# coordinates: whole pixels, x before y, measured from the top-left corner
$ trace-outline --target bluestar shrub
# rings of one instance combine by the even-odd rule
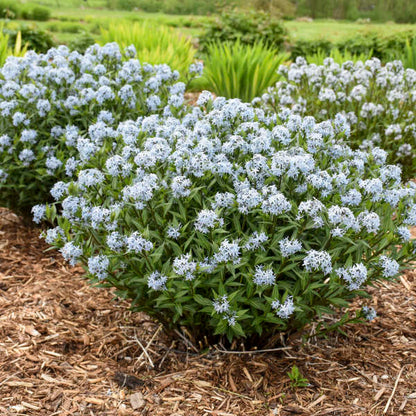
[[[84,140],[95,143],[95,135],[101,136],[100,147],[93,155],[80,153],[81,162],[72,180],[57,182],[51,191],[57,203],[34,208],[38,222],[45,216],[59,225],[46,233],[46,241],[56,247],[71,264],[82,262],[92,280],[117,289],[120,296],[131,299],[133,309],[154,316],[169,328],[186,327],[193,336],[213,340],[224,335],[230,340],[246,337],[261,343],[282,331],[296,330],[326,314],[349,305],[351,298],[365,295],[367,286],[380,279],[391,279],[416,257],[408,226],[416,225],[415,183],[401,184],[400,167],[386,164],[387,152],[375,147],[369,152],[354,150],[347,146],[349,127],[341,114],[332,121],[317,123],[313,117],[301,117],[284,109],[278,117],[235,99],[213,98],[209,92],[203,92],[192,112],[181,118],[153,115],[119,123],[115,120],[88,133]]]
[[[75,51],[71,53],[65,46],[50,50],[45,54],[28,53],[22,58],[9,58],[0,71],[0,193],[0,206],[6,206],[23,215],[29,214],[33,205],[50,200],[49,189],[58,178],[64,179],[72,174],[76,161],[72,158],[80,153],[85,161],[101,145],[102,133],[113,131],[106,124],[136,118],[142,115],[163,113],[167,116],[185,111],[184,102],[185,83],[177,82],[179,73],[170,69],[167,65],[155,65],[143,64],[135,57],[135,49],[129,46],[123,54],[115,43],[100,47],[96,45],[89,48],[83,55]]]
[[[308,64],[303,58],[297,58],[296,62],[288,66],[280,66],[280,73],[283,79],[262,98],[267,107],[279,111],[279,108],[288,108],[297,114],[314,116],[320,121],[332,118],[339,112],[343,112],[351,126],[351,134],[348,142],[353,148],[368,149],[378,146],[388,151],[388,162],[393,164],[400,163],[403,168],[405,178],[413,178],[416,173],[415,147],[416,141],[416,70],[406,69],[400,61],[390,62],[383,66],[377,58],[355,63],[348,61],[342,64],[335,63],[333,59],[326,58],[323,65]]]

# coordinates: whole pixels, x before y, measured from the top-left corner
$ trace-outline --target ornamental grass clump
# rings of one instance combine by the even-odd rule
[[[113,127],[125,120],[153,114],[178,115],[186,112],[184,101],[185,84],[178,81],[179,73],[170,69],[167,65],[155,65],[143,64],[136,58],[134,46],[121,51],[116,43],[101,46],[95,45],[82,54],[62,46],[56,49],[51,49],[45,54],[28,53],[22,58],[10,57],[0,71],[0,204],[30,218],[31,206],[50,200],[49,190],[57,180],[71,177],[79,160],[86,161],[99,149],[104,136],[117,134]]]
[[[308,64],[302,57],[288,67],[281,66],[279,72],[285,78],[262,97],[267,107],[277,110],[283,107],[301,115],[313,115],[319,122],[333,117],[341,111],[347,118],[351,126],[351,134],[348,142],[353,148],[368,149],[380,147],[388,151],[388,163],[401,164],[404,176],[407,180],[416,176],[415,146],[416,142],[416,70],[406,69],[400,61],[390,62],[383,66],[376,57],[364,62],[359,61],[355,63],[349,61],[339,64],[330,58],[325,59],[323,65]]]
[[[275,84],[279,77],[277,71],[279,67],[284,61],[288,59],[289,55],[285,53],[276,53],[276,51],[260,42],[251,45],[247,45],[237,40],[236,42],[220,43],[212,43],[207,46],[207,56],[204,62],[204,72],[203,76],[200,80],[208,89],[218,95],[228,98],[239,98],[244,101],[248,102],[259,96],[263,93],[270,87]]]
[[[108,29],[101,29],[101,40],[103,43],[116,42],[122,46],[134,45],[142,61],[154,64],[167,64],[180,71],[181,74],[185,73],[194,60],[196,51],[190,39],[180,34],[170,27],[159,24],[150,24],[146,22],[125,22],[120,24],[110,24]]]
[[[317,122],[311,117],[299,117],[288,110],[272,116],[236,99],[212,98],[210,93],[203,92],[192,112],[181,119],[154,115],[120,123],[114,133],[103,138],[101,148],[78,168],[72,180],[57,183],[52,190],[57,202],[46,207],[46,217],[59,224],[45,233],[46,241],[58,249],[71,264],[82,262],[90,278],[106,287],[115,287],[119,296],[131,299],[133,309],[153,316],[170,329],[184,328],[197,339],[217,340],[224,335],[230,340],[245,337],[259,345],[281,332],[297,330],[322,316],[348,306],[353,297],[366,295],[366,287],[379,279],[392,279],[416,257],[408,226],[416,225],[415,183],[401,184],[400,167],[386,164],[387,153],[377,147],[368,152],[352,149],[345,144],[349,131],[345,118],[338,114],[333,122]],[[360,312],[349,317],[360,319],[366,314]]]

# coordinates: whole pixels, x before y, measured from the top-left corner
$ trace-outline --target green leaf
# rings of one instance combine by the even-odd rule
[[[203,306],[213,306],[213,301],[210,299],[205,298],[198,294],[195,294],[193,297],[194,300],[199,304]]]

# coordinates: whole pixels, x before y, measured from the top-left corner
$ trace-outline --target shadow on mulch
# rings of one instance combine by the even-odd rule
[[[378,313],[376,321],[367,326],[349,326],[346,330],[348,337],[333,334],[326,340],[320,339],[302,346],[301,339],[292,339],[284,349],[265,353],[235,354],[222,352],[215,348],[201,356],[180,341],[172,342],[164,333],[161,327],[143,314],[128,312],[128,303],[114,299],[112,292],[92,287],[82,278],[81,268],[68,268],[57,252],[45,252],[46,246],[38,237],[38,231],[24,227],[14,215],[5,210],[0,210],[0,411],[2,415],[187,415],[227,416],[236,415],[331,415],[336,416],[371,415],[416,415],[416,280],[413,271],[402,276],[397,284],[380,284],[372,290],[374,295],[372,302]],[[295,363],[309,383],[308,387],[292,389],[287,373]]]

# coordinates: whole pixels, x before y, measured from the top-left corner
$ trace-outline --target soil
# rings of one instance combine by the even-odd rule
[[[370,289],[373,296],[371,303],[379,315],[370,325],[349,325],[344,334],[330,334],[327,339],[310,339],[306,342],[299,336],[294,336],[282,347],[269,351],[225,351],[221,345],[214,346],[201,355],[183,333],[174,340],[168,337],[160,325],[143,314],[129,312],[128,303],[117,299],[110,290],[93,287],[84,279],[81,268],[70,268],[56,251],[44,251],[48,248],[39,238],[39,231],[24,226],[18,218],[7,210],[0,210],[0,415],[152,415],[221,416],[244,415],[331,415],[335,416],[374,415],[416,415],[416,280],[414,271],[407,272],[395,283],[381,283]],[[287,374],[296,365],[308,386],[295,388]]]

